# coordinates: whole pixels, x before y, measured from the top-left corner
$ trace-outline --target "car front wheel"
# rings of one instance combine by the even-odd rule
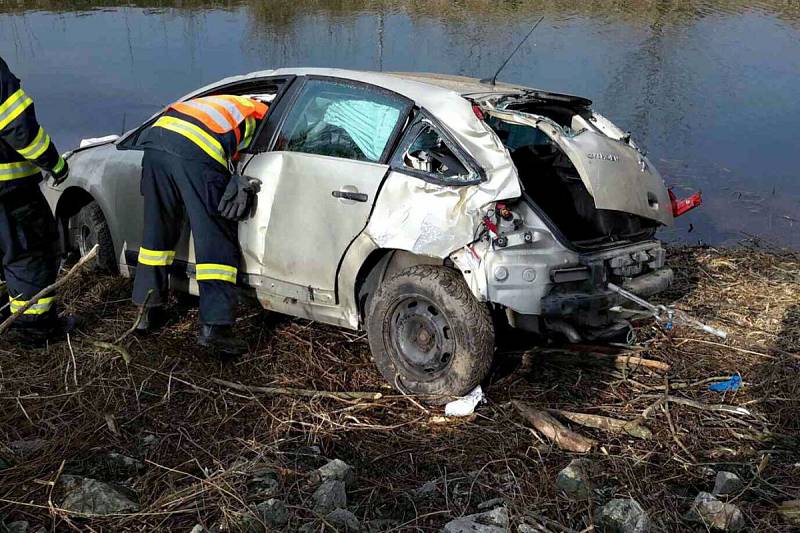
[[[117,263],[111,233],[99,204],[95,201],[91,201],[80,209],[76,214],[68,218],[67,225],[68,264],[87,254],[94,246],[98,244],[98,253],[92,269],[97,272],[106,273],[117,273]]]
[[[393,386],[406,393],[437,396],[436,401],[466,394],[481,382],[489,372],[494,352],[494,329],[488,307],[475,299],[460,273],[450,268],[427,265],[418,265],[404,270],[380,285],[370,304],[366,324],[369,342],[378,369]]]

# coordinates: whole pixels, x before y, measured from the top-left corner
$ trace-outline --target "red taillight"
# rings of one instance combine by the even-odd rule
[[[684,199],[678,199],[670,188],[669,193],[672,208],[673,216],[678,217],[699,206],[702,204],[702,195],[700,191]]]
[[[483,112],[479,106],[477,105],[473,105],[472,108],[475,115],[478,119],[483,121],[485,117]]]

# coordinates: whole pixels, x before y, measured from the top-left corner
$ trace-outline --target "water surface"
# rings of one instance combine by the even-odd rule
[[[540,15],[547,18],[508,66],[501,79],[545,89],[573,93],[592,98],[596,109],[633,134],[678,193],[702,188],[706,206],[684,217],[662,236],[670,240],[729,244],[751,235],[800,249],[800,181],[798,177],[800,102],[800,3],[787,1],[615,0],[573,1],[431,0],[320,0],[217,2],[183,0],[170,2],[0,1],[0,52],[34,97],[41,118],[62,151],[77,145],[81,138],[116,133],[136,125],[163,105],[195,88],[228,75],[284,66],[320,66],[392,71],[429,71],[483,77],[492,73]]]

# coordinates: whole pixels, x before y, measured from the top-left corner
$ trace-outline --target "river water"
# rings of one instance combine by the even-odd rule
[[[165,104],[195,88],[229,75],[282,66],[321,66],[390,71],[428,71],[485,77],[494,71],[540,15],[546,19],[508,65],[500,79],[544,89],[577,94],[593,99],[597,110],[633,133],[667,180],[680,194],[701,188],[706,204],[661,234],[665,240],[730,244],[752,236],[800,249],[800,133],[800,1],[627,0],[561,1],[441,0],[233,1],[116,2],[0,0],[0,52],[35,99],[40,117],[62,151],[77,145],[81,138],[119,132],[136,125]]]

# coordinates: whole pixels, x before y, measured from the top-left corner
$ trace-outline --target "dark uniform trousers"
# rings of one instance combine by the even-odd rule
[[[58,269],[58,256],[56,252],[58,236],[55,220],[36,180],[31,183],[16,188],[0,198],[0,271],[7,284],[8,292],[16,302],[27,302],[41,290],[55,282]],[[32,324],[40,325],[53,319],[56,313],[53,303],[54,297],[39,299],[18,321],[19,325]]]
[[[164,303],[168,286],[168,267],[173,263],[175,247],[181,232],[184,216],[188,217],[194,240],[196,272],[200,293],[200,322],[209,325],[229,325],[233,323],[237,296],[236,282],[239,260],[238,223],[221,217],[218,212],[218,204],[230,178],[230,172],[213,160],[203,161],[182,158],[156,149],[145,149],[143,159],[141,190],[144,197],[144,232],[134,284],[133,301],[139,305],[158,306]],[[147,294],[153,290],[148,300]]]

